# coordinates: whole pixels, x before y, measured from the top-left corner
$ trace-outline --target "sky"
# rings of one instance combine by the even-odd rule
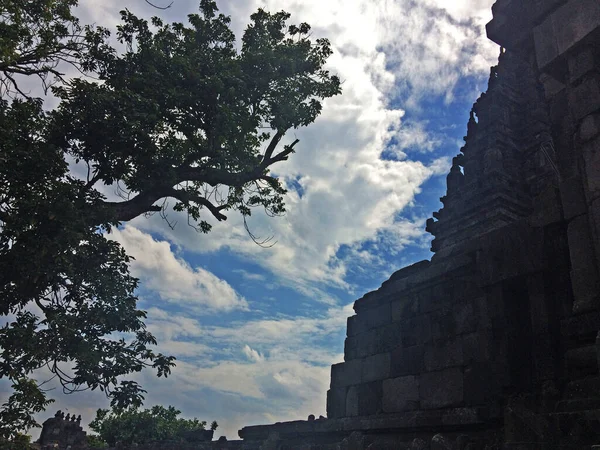
[[[425,220],[440,207],[451,159],[459,152],[472,103],[486,89],[490,66],[495,64],[500,49],[485,37],[484,25],[491,19],[491,0],[217,0],[221,12],[231,16],[234,32],[239,40],[251,14],[260,7],[272,12],[284,10],[293,14],[290,23],[309,22],[314,38],[328,37],[334,50],[327,67],[342,78],[342,95],[326,100],[321,116],[311,126],[288,133],[286,142],[299,138],[295,154],[272,169],[287,184],[287,214],[273,218],[257,211],[249,220],[250,230],[260,238],[272,238],[273,247],[261,248],[246,234],[240,217],[231,212],[226,222],[215,223],[211,234],[199,234],[173,211],[168,219],[177,225],[172,229],[158,216],[136,218],[111,234],[135,259],[131,272],[141,280],[139,308],[148,311],[147,326],[159,341],[158,350],[178,357],[171,377],[157,379],[151,371],[138,377],[147,392],[145,406],[174,405],[183,415],[220,423],[216,435],[234,439],[242,426],[308,418],[308,414],[325,415],[326,392],[330,383],[330,365],[342,361],[346,319],[353,314],[353,301],[382,284],[394,271],[430,256],[430,237],[425,231]],[[164,21],[185,22],[187,14],[198,12],[198,0],[175,0],[167,10],[154,9],[143,0],[82,0],[76,14],[85,22],[114,28],[124,7],[145,18],[158,14]],[[87,392],[68,396],[53,394],[57,402],[38,418],[43,421],[58,409],[83,416],[83,424],[93,420],[97,408],[109,405],[101,393]],[[166,6],[170,0],[153,0],[156,5]],[[105,187],[105,194],[114,197],[114,189]],[[7,396],[0,390],[0,403]]]

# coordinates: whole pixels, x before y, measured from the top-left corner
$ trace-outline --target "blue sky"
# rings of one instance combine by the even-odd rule
[[[148,326],[160,341],[160,350],[178,357],[178,365],[169,379],[156,379],[150,372],[140,377],[148,392],[146,405],[171,404],[188,416],[221,423],[218,432],[234,439],[241,426],[325,415],[325,399],[331,364],[342,360],[346,318],[353,314],[351,302],[377,287],[400,267],[429,257],[430,236],[424,232],[425,220],[440,207],[439,197],[445,194],[445,178],[452,157],[458,153],[472,103],[486,87],[489,67],[495,63],[499,49],[485,38],[484,24],[491,19],[491,0],[219,0],[220,11],[232,16],[232,27],[239,38],[251,13],[259,7],[292,12],[292,23],[307,22],[313,26],[313,37],[329,37],[335,52],[330,59],[330,69],[344,80],[342,95],[326,101],[322,116],[310,127],[290,133],[287,139],[300,138],[296,154],[273,169],[288,185],[287,215],[273,219],[258,212],[248,222],[254,234],[278,241],[272,248],[259,248],[245,232],[240,218],[231,213],[226,223],[216,223],[210,235],[198,234],[173,212],[169,217],[178,223],[173,231],[159,216],[135,219],[113,235],[135,259],[131,272],[141,279],[140,307],[148,311]],[[141,16],[160,15],[164,20],[185,21],[186,14],[197,11],[197,0],[175,0],[169,10],[157,11],[141,0],[82,0],[78,13],[84,21],[114,28],[120,9],[126,7]],[[108,403],[97,393],[86,393],[57,397],[47,416],[59,408],[82,415],[86,423],[93,418],[95,409]],[[103,188],[108,197],[115,194],[111,187]]]

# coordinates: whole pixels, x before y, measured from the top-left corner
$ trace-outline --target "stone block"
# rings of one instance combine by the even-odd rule
[[[405,347],[399,346],[391,352],[391,376],[395,377],[412,374],[420,374],[424,369],[424,345],[417,345],[410,347]]]
[[[347,338],[346,337],[345,346],[345,359],[348,360],[363,358],[377,353],[377,349],[379,345],[379,330],[373,329],[356,336]]]
[[[332,365],[331,368],[331,387],[345,387],[361,383],[362,360],[358,359]]]
[[[600,262],[600,198],[596,198],[598,199],[593,200],[590,206],[590,210],[592,229],[592,236],[594,236],[594,242],[596,258],[596,261]],[[600,273],[600,267],[598,267],[599,271]]]
[[[587,79],[580,84],[574,87],[570,90],[568,94],[570,111],[575,121],[578,121],[582,119],[586,116],[596,111],[600,108],[600,76],[595,76]]]
[[[383,395],[382,406],[383,412],[399,412],[418,409],[419,393],[419,384],[418,377],[412,376],[401,377],[384,380],[382,385]]]
[[[355,336],[347,337],[344,342],[344,358],[346,362],[351,360],[358,359],[358,347],[359,339]]]
[[[357,315],[355,315],[347,318],[347,337],[353,337],[363,332],[367,331],[364,321]]]
[[[589,242],[592,242],[587,215],[575,217],[569,224],[567,231],[569,243],[569,249],[572,269],[571,272],[571,277],[574,299],[573,312],[578,313],[587,311],[598,307],[597,298],[600,291],[600,284],[594,261],[594,251]]]
[[[424,365],[426,371],[434,371],[450,367],[459,366],[464,363],[464,359],[462,341],[457,338],[450,341],[438,341],[424,345]]]
[[[391,307],[390,303],[387,303],[371,309],[367,309],[359,313],[359,316],[364,323],[367,330],[380,327],[391,322]]]
[[[479,318],[476,314],[476,310],[473,301],[468,301],[455,304],[452,311],[454,316],[454,321],[456,325],[456,330],[457,334],[469,333],[475,331],[479,323]]]
[[[403,321],[401,325],[401,342],[403,346],[408,347],[424,343],[430,341],[432,338],[432,332],[431,328],[432,324],[430,315],[426,314],[423,314],[416,317],[409,319]]]
[[[595,0],[571,0],[565,5],[559,8],[550,15],[540,24],[534,28],[533,32],[538,66],[542,71],[579,42],[597,28],[600,20],[600,4]]]
[[[346,398],[345,410],[346,416],[350,417],[359,416],[359,403],[358,386],[352,386],[347,389]]]
[[[397,347],[401,343],[402,335],[403,323],[396,322],[398,323],[392,323],[378,329],[378,340],[376,348],[377,353],[387,352],[392,350]]]
[[[592,48],[588,47],[577,53],[572,55],[568,58],[569,78],[569,83],[574,84],[588,73],[595,70],[596,63],[593,50]]]
[[[465,364],[468,364],[472,362],[480,362],[490,360],[490,344],[492,337],[491,329],[487,328],[479,330],[476,332],[464,335],[460,338],[462,346],[463,359]]]
[[[597,362],[598,368],[600,371],[600,332],[599,330],[596,340],[596,344]]]
[[[505,309],[501,282],[489,288],[485,298],[486,308],[490,319],[492,319],[505,316]]]
[[[475,314],[477,322],[477,329],[483,329],[491,327],[491,323],[490,314],[488,308],[488,303],[485,297],[477,297],[473,302]]]
[[[433,340],[451,339],[458,334],[456,318],[451,307],[446,307],[431,313],[431,336]]]
[[[587,116],[583,119],[579,128],[579,139],[584,142],[588,141],[594,138],[600,134],[600,112],[595,114],[591,114]]]
[[[384,379],[390,377],[391,357],[390,353],[383,353],[375,355],[362,359],[362,372],[361,381],[364,383]]]
[[[592,200],[600,198],[600,135],[594,139],[584,144],[582,148],[582,153],[584,162],[586,177],[586,182],[585,186],[588,199]],[[598,105],[600,105],[600,96],[598,100]]]
[[[421,409],[433,409],[453,406],[457,406],[464,401],[464,380],[461,368],[450,368],[441,371],[424,373],[420,376],[419,391],[420,405]]]
[[[559,92],[565,88],[565,84],[546,74],[542,74],[540,77],[540,80],[543,84],[545,93],[547,98],[550,98],[554,96]]]
[[[500,389],[495,381],[494,374],[489,363],[483,362],[477,363],[477,362],[464,369],[464,401],[467,406],[485,405],[492,398],[500,394]]]
[[[332,388],[327,391],[327,418],[338,418],[346,416],[346,400],[347,388]]]
[[[391,305],[391,309],[392,321],[397,322],[406,319],[414,317],[419,311],[419,307],[418,302],[415,298],[411,297],[404,297],[399,299],[392,301]]]
[[[382,381],[375,381],[368,383],[362,384],[358,386],[358,400],[359,414],[360,416],[377,414],[381,411],[382,391]]]
[[[577,216],[585,213],[587,208],[581,177],[571,177],[573,178],[563,179],[560,186],[561,201],[563,209],[564,218],[568,221]]]
[[[536,196],[533,203],[534,209],[528,218],[528,223],[533,227],[544,227],[550,224],[561,222],[563,218],[561,203],[558,189],[553,186],[549,186]]]
[[[449,287],[442,284],[428,287],[418,292],[415,296],[417,300],[420,314],[429,313],[444,307],[448,306],[451,300],[452,292],[447,288]]]

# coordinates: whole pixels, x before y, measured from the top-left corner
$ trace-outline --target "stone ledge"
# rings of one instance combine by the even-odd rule
[[[479,428],[502,419],[498,416],[494,416],[487,407],[458,408],[431,410],[421,410],[397,414],[386,414],[371,416],[348,417],[337,419],[320,419],[313,421],[302,421],[280,422],[270,425],[261,425],[244,427],[238,433],[241,438],[247,440],[264,440],[272,433],[278,433],[280,437],[285,438],[299,437],[311,434],[333,433],[348,434],[354,431],[372,432],[379,431],[387,431],[406,432],[423,429],[445,429]]]

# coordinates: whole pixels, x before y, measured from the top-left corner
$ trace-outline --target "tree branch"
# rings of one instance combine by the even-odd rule
[[[227,216],[221,213],[221,211],[227,209],[228,205],[223,205],[217,206],[212,203],[204,197],[182,190],[178,190],[173,187],[169,195],[170,196],[184,203],[188,204],[191,202],[193,202],[206,207],[213,215],[217,220],[222,221],[227,220]]]
[[[273,137],[266,150],[263,159],[263,163],[270,160],[273,153],[276,147],[279,143],[285,133],[280,131],[277,131],[277,132]]]
[[[171,7],[173,3],[173,1],[171,1],[171,3],[165,7],[158,6],[152,3],[148,0],[145,0],[147,4],[151,5],[153,7],[161,10],[165,10]]]
[[[299,141],[299,139],[295,139],[290,145],[285,146],[284,150],[278,154],[273,157],[269,159],[269,164],[267,165],[270,165],[277,162],[287,160],[289,155],[294,152],[294,147]]]
[[[294,146],[299,142],[298,138],[286,147],[283,151],[271,157],[272,153],[283,135],[277,137],[278,132],[273,138],[260,164],[248,171],[235,173],[220,169],[184,166],[175,169],[175,178],[174,185],[190,181],[207,184],[211,186],[222,184],[232,187],[241,187],[249,182],[261,179],[267,181],[273,181],[266,174],[266,169],[274,163],[286,160],[290,154],[294,152]],[[220,212],[227,209],[226,205],[216,206],[204,197],[163,185],[147,191],[140,193],[133,198],[122,202],[104,202],[105,207],[112,209],[115,219],[119,221],[128,221],[144,213],[161,211],[162,207],[153,204],[160,199],[169,196],[185,203],[194,202],[207,208],[219,221],[226,220],[226,216]]]

